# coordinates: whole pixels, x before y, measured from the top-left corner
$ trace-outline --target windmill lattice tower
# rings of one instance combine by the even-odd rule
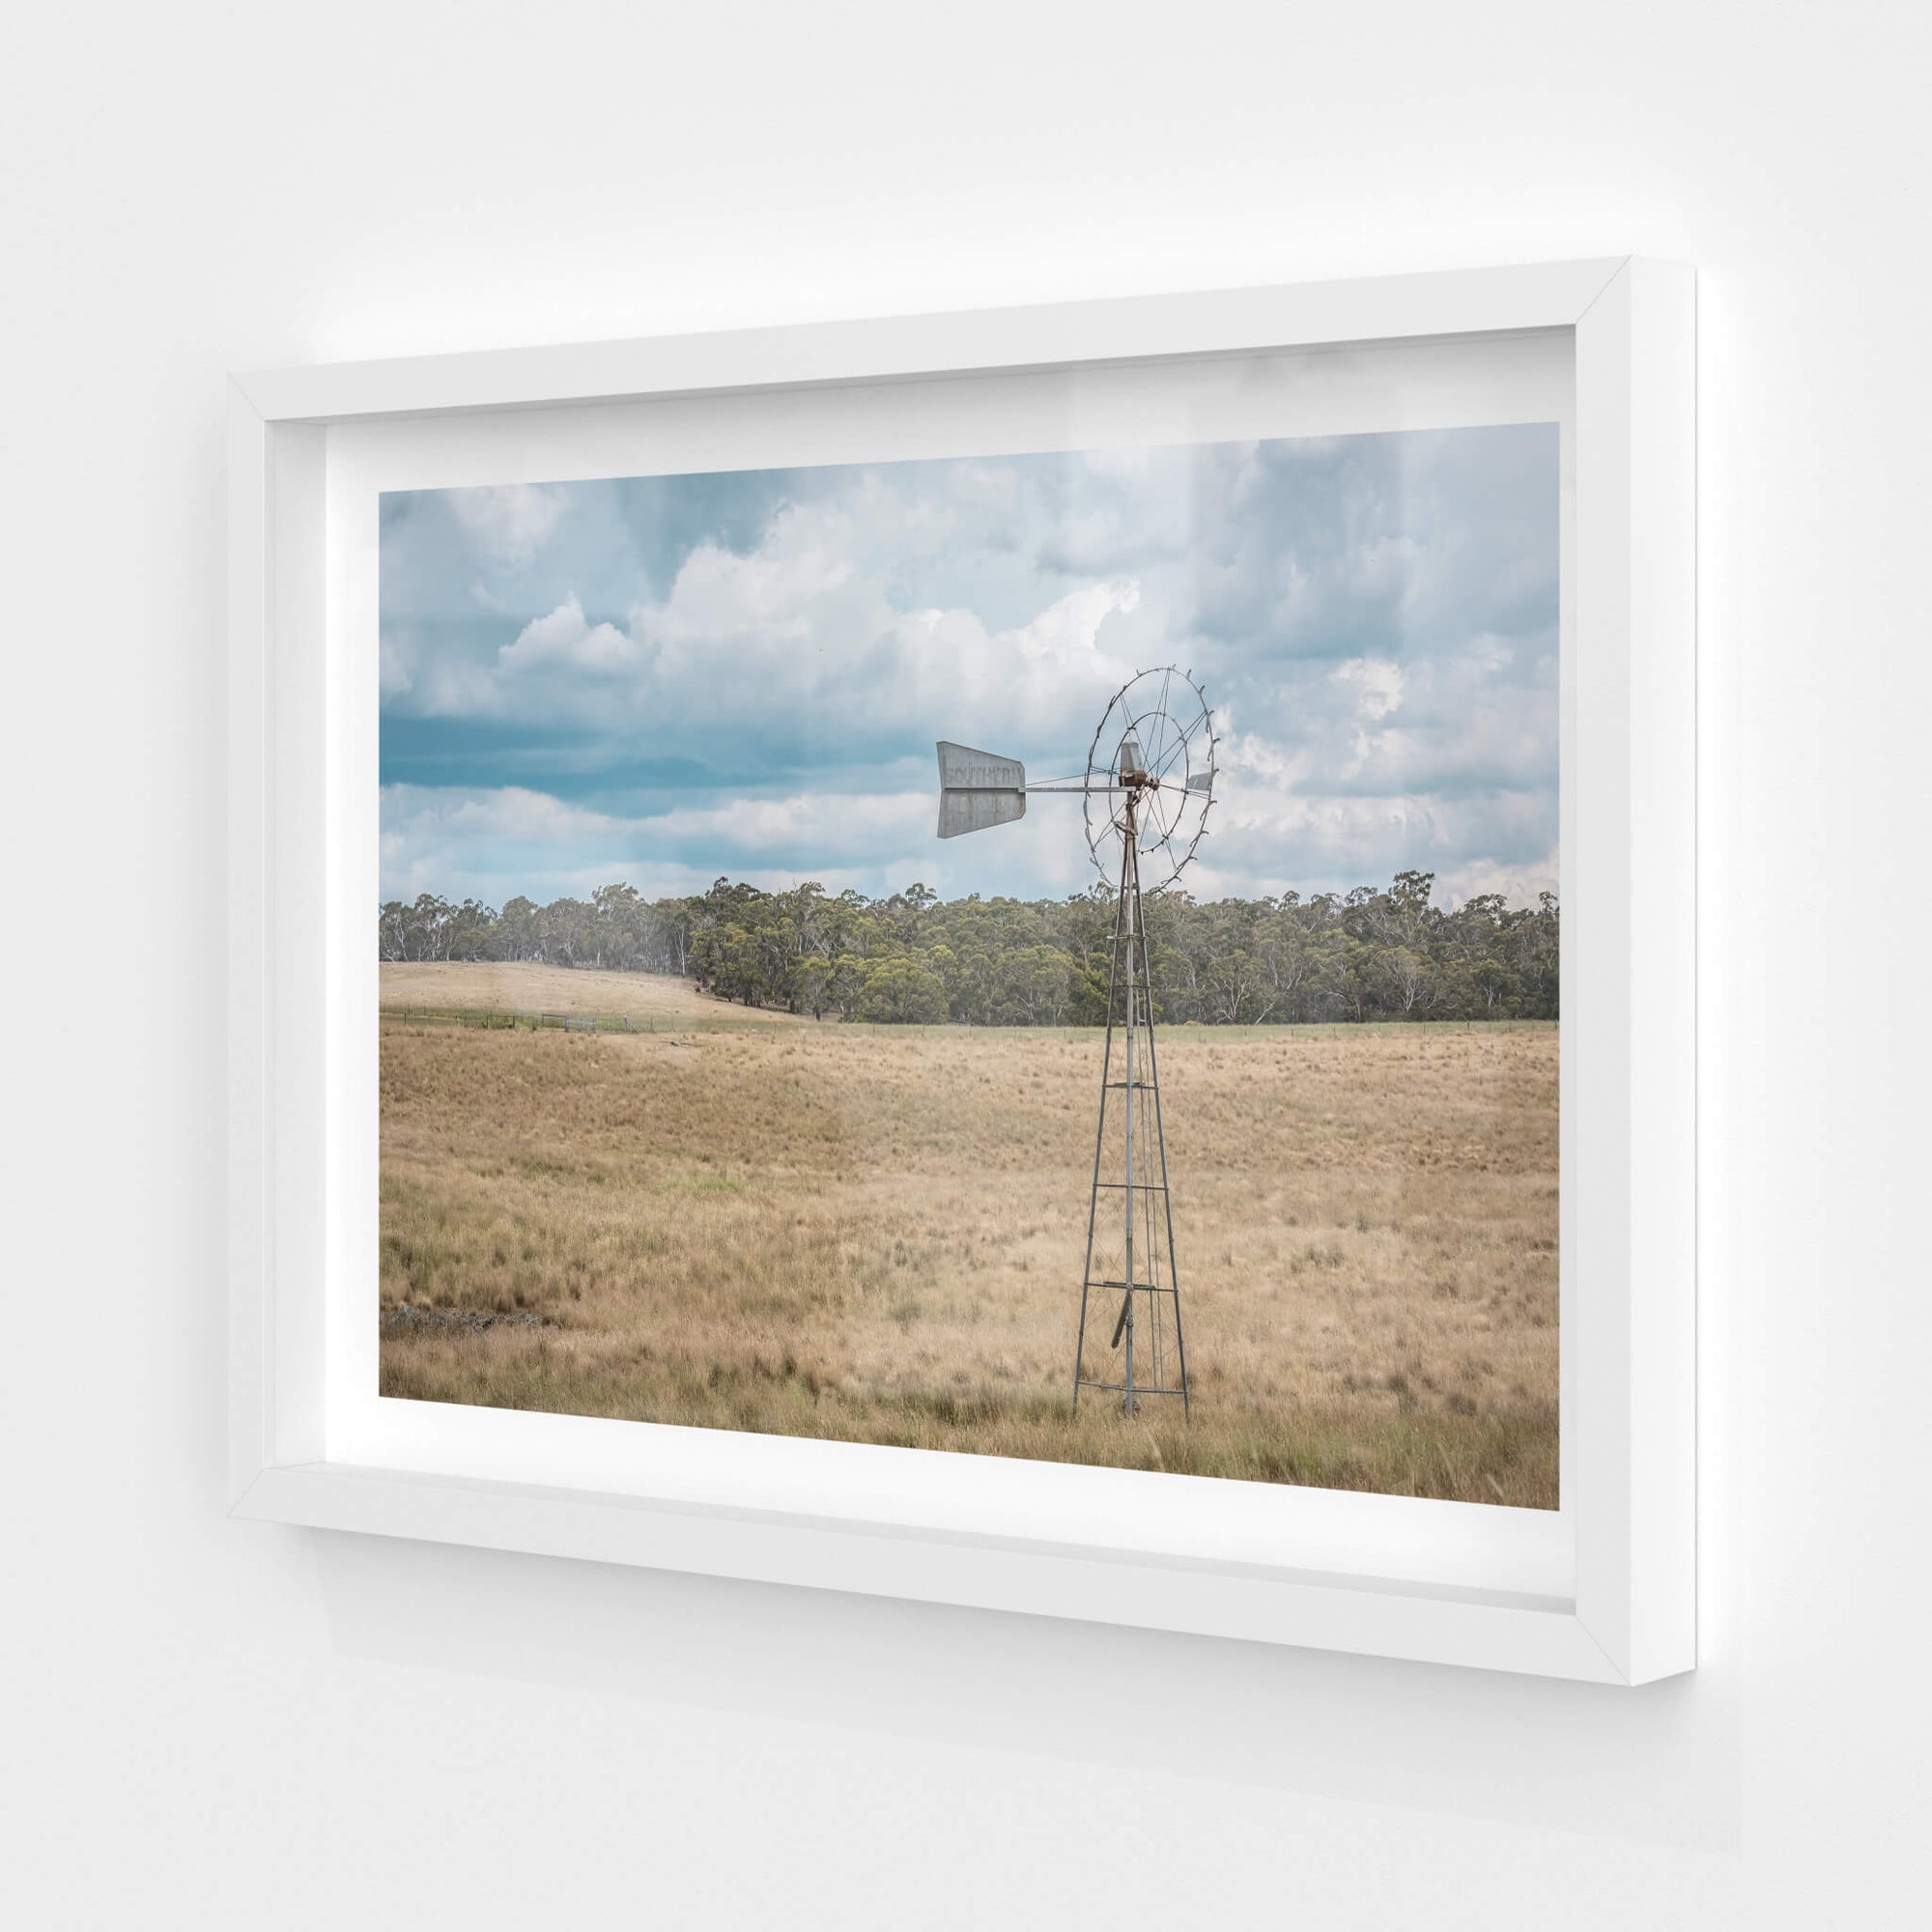
[[[1194,855],[1211,805],[1215,740],[1206,699],[1190,674],[1170,667],[1140,673],[1117,693],[1097,726],[1083,774],[1029,784],[1022,762],[942,741],[938,746],[941,787],[939,837],[948,838],[1020,819],[1031,792],[1081,793],[1085,802],[1090,853],[1116,890],[1106,1032],[1072,1392],[1076,1409],[1083,1387],[1117,1393],[1129,1416],[1144,1396],[1179,1396],[1186,1416],[1191,1410],[1154,1029],[1154,1006],[1143,893],[1172,885]],[[1111,1321],[1108,1346],[1097,1342]]]

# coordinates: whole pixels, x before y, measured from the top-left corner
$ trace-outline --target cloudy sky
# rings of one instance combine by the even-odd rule
[[[1023,822],[941,843],[935,837],[937,738],[1024,758],[1033,777],[1078,771],[1108,696],[1138,668],[1178,663],[1205,685],[1221,736],[1215,808],[1188,883],[1199,896],[1347,890],[1413,867],[1435,871],[1441,903],[1498,889],[1520,902],[1557,885],[1558,466],[1554,424],[386,494],[382,508],[382,895],[547,900],[626,879],[648,896],[701,890],[722,873],[774,887],[806,878],[876,895],[920,880],[943,894],[1062,895],[1092,879],[1077,798],[1037,797]]]

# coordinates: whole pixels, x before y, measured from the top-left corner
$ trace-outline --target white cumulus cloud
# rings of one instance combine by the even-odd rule
[[[398,876],[531,877],[784,875],[1029,894],[1076,888],[1092,876],[1078,827],[1046,797],[1017,826],[942,845],[934,838],[930,745],[943,736],[1024,758],[1037,778],[1079,769],[1107,698],[1137,670],[1171,663],[1196,673],[1216,708],[1221,783],[1198,874],[1203,891],[1346,890],[1418,865],[1463,897],[1492,877],[1527,894],[1552,875],[1557,804],[1555,433],[1548,425],[1483,431],[1150,448],[662,480],[639,513],[622,481],[437,493],[384,505],[383,664],[385,771]],[[554,794],[551,819],[527,800]]]
[[[1381,720],[1401,706],[1405,690],[1404,674],[1399,665],[1384,658],[1353,658],[1337,667],[1329,675],[1351,696],[1358,716],[1371,720]]]
[[[551,539],[569,508],[570,497],[562,487],[516,484],[453,490],[448,493],[451,509],[470,536],[481,558],[497,569],[507,570],[528,565],[540,548]]]

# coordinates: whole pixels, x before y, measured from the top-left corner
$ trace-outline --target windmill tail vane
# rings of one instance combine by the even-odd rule
[[[1144,894],[1173,884],[1195,855],[1212,803],[1216,740],[1205,696],[1189,672],[1170,667],[1139,673],[1115,695],[1094,733],[1084,771],[1069,778],[1029,783],[1022,761],[946,741],[937,744],[940,785],[938,838],[948,838],[1020,820],[1032,794],[1067,793],[1083,797],[1090,854],[1116,892],[1105,1041],[1072,1391],[1076,1409],[1082,1388],[1116,1393],[1128,1416],[1147,1396],[1179,1396],[1184,1416],[1191,1412],[1157,1059]],[[1108,1315],[1114,1316],[1110,1343],[1099,1347]],[[1089,1316],[1106,1310],[1091,1338]]]
[[[1024,763],[941,740],[937,747],[941,788],[938,838],[948,838],[1017,820],[1025,814],[1027,789]]]

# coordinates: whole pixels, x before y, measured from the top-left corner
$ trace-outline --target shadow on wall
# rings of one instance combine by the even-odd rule
[[[343,1657],[447,1669],[566,1690],[1045,1758],[1143,1776],[1154,1768],[1185,1777],[1715,1853],[1735,1852],[1741,1837],[1739,1708],[1735,1671],[1726,1663],[1634,1690],[458,1547],[313,1530],[317,1568],[335,1649]],[[1136,1690],[1133,1724],[1108,1729],[1090,1694],[1065,1722],[1069,1685],[1162,1687],[1154,1696]]]

